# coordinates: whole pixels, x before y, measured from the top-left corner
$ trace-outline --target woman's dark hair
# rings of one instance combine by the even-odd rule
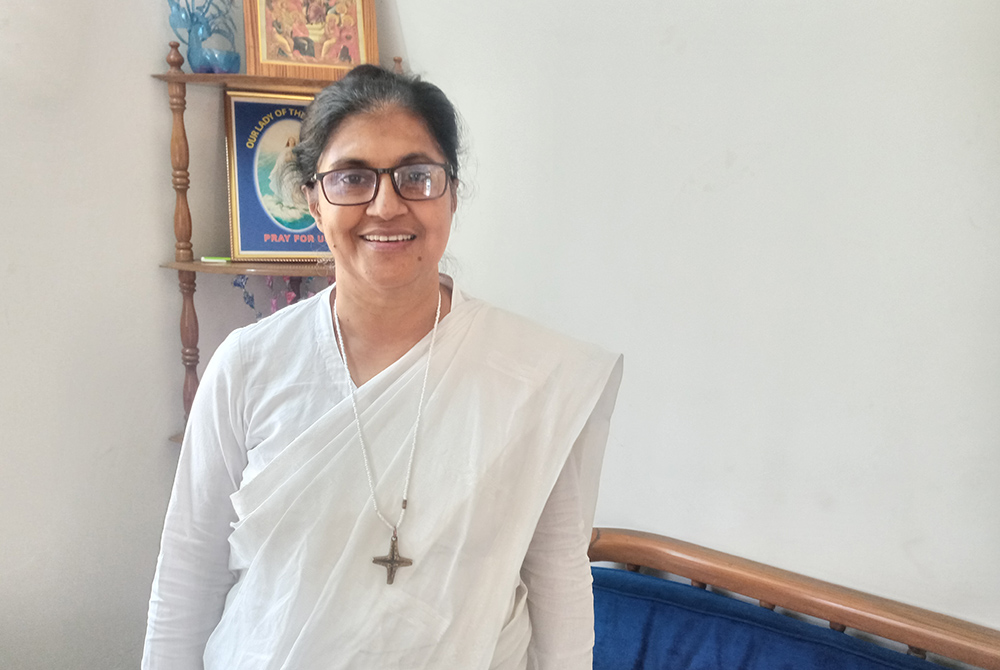
[[[298,170],[304,184],[309,184],[316,171],[318,162],[330,138],[348,117],[394,107],[408,111],[424,121],[450,165],[452,178],[458,175],[459,134],[457,112],[445,95],[438,87],[417,77],[397,74],[373,65],[360,65],[351,70],[344,78],[319,92],[308,108],[300,130],[300,140],[293,150]]]

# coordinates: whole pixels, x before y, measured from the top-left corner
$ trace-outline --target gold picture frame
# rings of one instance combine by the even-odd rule
[[[294,165],[292,149],[298,141],[301,122],[312,96],[299,94],[228,90],[224,92],[226,141],[229,187],[231,255],[233,261],[315,262],[332,257],[324,237],[310,213]]]
[[[365,63],[378,64],[378,50],[374,0],[244,0],[247,74],[286,78],[334,81],[341,78],[356,65]]]

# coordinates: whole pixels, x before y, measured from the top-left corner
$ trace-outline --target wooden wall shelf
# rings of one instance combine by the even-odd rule
[[[160,264],[163,268],[200,273],[232,275],[295,277],[327,277],[332,276],[332,267],[328,265],[315,263],[240,262],[216,263],[197,261],[188,261],[180,262],[176,261]]]
[[[199,383],[197,371],[200,355],[198,347],[198,320],[194,302],[197,274],[249,275],[303,277],[314,276],[333,276],[330,266],[313,262],[287,263],[244,262],[208,263],[197,261],[191,245],[192,222],[187,196],[190,181],[189,166],[189,149],[184,120],[187,84],[210,85],[228,89],[315,93],[332,82],[324,81],[229,74],[189,74],[181,70],[184,60],[179,51],[179,42],[170,42],[167,58],[168,72],[152,76],[166,83],[172,117],[171,146],[172,184],[176,194],[174,214],[175,252],[173,262],[163,263],[162,267],[177,271],[182,303],[180,319],[181,357],[185,370],[183,389],[183,403],[186,421]]]
[[[182,84],[196,84],[216,86],[231,89],[262,91],[300,92],[315,93],[334,82],[322,80],[306,80],[278,77],[271,77],[234,74],[216,74],[172,72],[151,75],[156,79],[169,83]]]

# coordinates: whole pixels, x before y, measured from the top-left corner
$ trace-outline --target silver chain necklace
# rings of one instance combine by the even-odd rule
[[[333,305],[333,314],[337,341],[351,386],[351,399],[359,441],[361,448],[374,511],[378,517],[392,532],[389,553],[385,556],[375,556],[372,562],[387,569],[387,584],[393,583],[396,570],[401,567],[411,566],[413,561],[400,555],[398,548],[398,530],[404,520],[407,508],[408,491],[412,472],[415,450],[426,389],[430,364],[440,317],[442,298],[440,288],[438,288],[438,298],[434,325],[431,334],[431,339],[427,356],[405,480],[403,489],[401,509],[397,522],[393,523],[386,518],[379,508],[376,496],[374,481],[368,455],[368,450],[362,434],[360,418],[356,402],[355,388],[347,360],[346,349],[343,340],[337,308],[337,300],[335,295]]]

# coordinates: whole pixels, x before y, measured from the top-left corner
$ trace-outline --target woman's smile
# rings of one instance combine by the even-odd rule
[[[416,239],[415,235],[406,234],[398,235],[388,235],[367,234],[360,236],[365,240],[371,242],[395,243],[408,241]]]

